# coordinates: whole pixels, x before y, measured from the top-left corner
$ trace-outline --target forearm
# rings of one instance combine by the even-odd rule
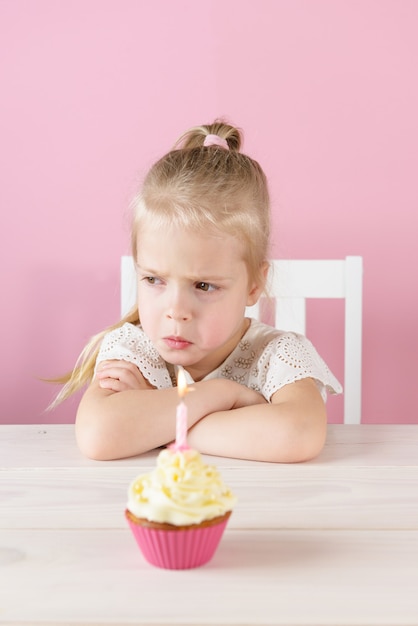
[[[100,388],[98,382],[94,382],[81,399],[76,420],[76,435],[79,446],[83,453],[94,459],[105,460],[134,456],[174,441],[176,424],[176,409],[179,399],[176,387],[161,390],[149,389],[140,389],[115,392]],[[194,391],[187,395],[188,421],[189,428],[208,414],[227,410],[232,407],[236,399],[227,381],[217,379],[194,384]]]
[[[317,390],[312,388],[296,401],[294,397],[284,398],[283,402],[244,407],[227,411],[223,411],[209,415],[194,425],[189,432],[188,444],[206,454],[261,461],[286,463],[306,461],[316,456],[322,450],[326,437],[326,412],[324,403]],[[289,385],[285,393],[292,397],[294,390],[293,385]]]
[[[188,394],[186,402],[188,409],[188,444],[204,453],[222,456],[277,462],[291,462],[307,460],[317,455],[323,446],[326,434],[326,415],[325,406],[313,380],[308,379],[285,386],[274,395],[272,404],[267,404],[260,394],[232,381],[219,379],[195,383],[193,392]],[[150,389],[133,389],[117,392],[101,388],[99,382],[95,381],[86,392],[78,409],[76,423],[76,434],[79,447],[89,457],[100,460],[107,460],[134,456],[174,441],[176,425],[175,412],[179,400],[176,388],[160,390]]]

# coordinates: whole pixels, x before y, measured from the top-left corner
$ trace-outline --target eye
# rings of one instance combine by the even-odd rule
[[[196,283],[196,288],[199,290],[206,292],[216,290],[217,288],[213,285],[209,283],[203,281],[201,282]]]
[[[156,285],[161,283],[161,280],[154,276],[146,276],[141,279],[147,284],[152,285]]]

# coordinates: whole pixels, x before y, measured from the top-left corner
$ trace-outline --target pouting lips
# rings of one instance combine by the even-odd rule
[[[164,341],[169,348],[177,350],[181,350],[186,348],[193,344],[185,339],[181,337],[171,336],[164,338]]]

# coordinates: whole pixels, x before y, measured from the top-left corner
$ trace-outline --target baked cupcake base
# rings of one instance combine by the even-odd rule
[[[146,560],[152,565],[166,569],[186,569],[198,567],[208,562],[213,556],[221,539],[231,513],[231,510],[220,516],[196,524],[185,526],[176,526],[165,523],[152,522],[146,519],[136,517],[127,509],[125,515],[138,545]]]

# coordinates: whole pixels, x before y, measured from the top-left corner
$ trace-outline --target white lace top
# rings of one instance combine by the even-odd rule
[[[240,383],[259,392],[269,401],[275,392],[285,385],[309,377],[315,380],[323,398],[326,399],[327,391],[331,393],[342,393],[342,387],[307,338],[299,334],[281,331],[252,319],[249,328],[236,347],[223,363],[216,369],[207,375],[204,380],[224,377]],[[158,389],[176,386],[176,373],[174,367],[164,361],[140,326],[126,323],[119,328],[108,333],[104,338],[95,365],[104,360],[124,360],[134,363],[149,382]],[[194,382],[188,374],[188,385]]]

